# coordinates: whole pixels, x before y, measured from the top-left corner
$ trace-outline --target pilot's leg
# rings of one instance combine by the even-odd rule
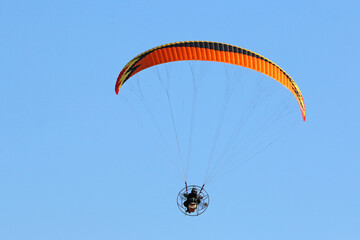
[[[187,208],[187,212],[189,212],[189,210],[188,205],[189,205],[188,201],[186,201],[183,203],[186,208]]]

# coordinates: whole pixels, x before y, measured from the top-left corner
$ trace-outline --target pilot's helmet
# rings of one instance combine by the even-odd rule
[[[191,191],[191,193],[197,194],[197,189],[195,188],[194,187]]]

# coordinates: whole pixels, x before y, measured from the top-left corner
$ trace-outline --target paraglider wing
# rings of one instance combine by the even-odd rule
[[[249,68],[264,74],[274,79],[279,82],[292,92],[299,104],[304,122],[306,118],[306,114],[304,102],[302,95],[298,87],[292,78],[287,73],[274,63],[260,55],[240,47],[222,43],[203,41],[187,41],[183,42],[178,42],[162,45],[149,50],[137,56],[128,63],[127,63],[118,76],[115,89],[117,95],[122,85],[131,77],[137,73],[147,68],[164,63],[178,61],[192,60],[211,61],[227,63]]]

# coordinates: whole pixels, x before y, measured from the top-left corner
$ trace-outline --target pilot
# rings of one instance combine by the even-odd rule
[[[184,197],[185,196],[187,200],[184,202],[184,206],[188,209],[187,210],[186,212],[190,213],[194,212],[197,208],[197,205],[201,203],[201,199],[203,198],[199,193],[198,195],[197,190],[196,188],[192,188],[190,195],[189,193],[184,193]]]

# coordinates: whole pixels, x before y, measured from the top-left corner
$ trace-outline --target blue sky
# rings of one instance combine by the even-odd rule
[[[182,239],[189,235],[198,239],[221,239],[226,237],[240,239],[359,239],[360,233],[360,166],[358,149],[360,145],[358,120],[360,115],[359,79],[360,3],[356,1],[188,1],[4,1],[0,3],[0,47],[1,51],[0,138],[0,239]],[[124,65],[136,55],[150,48],[167,43],[187,40],[202,40],[224,42],[252,50],[274,61],[291,75],[302,91],[307,109],[307,121],[299,124],[258,156],[207,187],[211,200],[208,211],[196,218],[185,217],[177,210],[175,198],[183,183],[144,132],[129,109],[124,107],[124,96],[115,96],[114,87],[117,76]],[[202,177],[193,172],[191,184],[201,184]],[[194,160],[194,169],[202,169],[200,165]],[[139,78],[146,79],[148,72]],[[193,148],[201,149],[201,143]]]

